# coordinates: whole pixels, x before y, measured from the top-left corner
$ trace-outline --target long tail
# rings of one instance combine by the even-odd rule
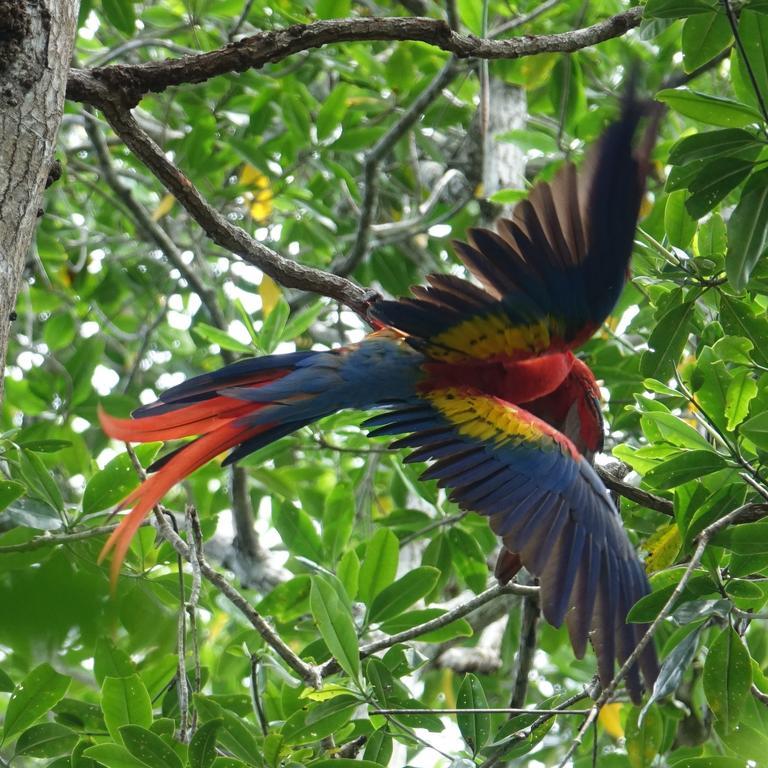
[[[223,464],[230,464],[277,439],[321,418],[344,408],[365,408],[413,394],[419,374],[418,357],[408,348],[385,335],[374,334],[359,345],[328,352],[301,352],[244,360],[211,373],[193,378],[163,393],[155,403],[137,409],[129,419],[115,418],[100,410],[99,417],[104,431],[111,437],[128,442],[168,441],[193,436],[198,436],[155,461],[148,471],[153,474],[121,502],[116,511],[132,508],[108,539],[99,556],[100,562],[113,551],[109,577],[114,586],[132,538],[149,512],[175,484],[223,452],[234,448]]]

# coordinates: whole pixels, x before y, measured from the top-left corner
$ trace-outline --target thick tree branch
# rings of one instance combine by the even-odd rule
[[[673,515],[673,505],[672,501],[643,490],[624,482],[614,474],[604,467],[596,466],[595,470],[608,489],[625,498],[647,508],[669,515]]]
[[[68,98],[101,107],[114,99],[116,90],[122,92],[124,107],[134,106],[147,92],[160,92],[172,86],[201,82],[224,74],[242,72],[280,61],[296,53],[330,44],[378,41],[422,41],[463,58],[510,59],[550,52],[573,52],[622,35],[641,22],[642,8],[637,6],[588,27],[550,35],[526,36],[505,40],[485,39],[457,33],[444,21],[426,18],[357,18],[322,21],[259,33],[209,53],[135,65],[120,65],[89,70],[71,69],[67,90]]]

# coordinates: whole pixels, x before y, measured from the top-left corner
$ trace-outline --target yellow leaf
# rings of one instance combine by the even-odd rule
[[[253,196],[249,193],[246,193],[253,198],[249,208],[249,212],[252,218],[258,222],[262,222],[269,218],[273,209],[272,198],[272,194],[270,190],[265,190]]]
[[[615,739],[623,738],[624,734],[624,730],[620,721],[620,715],[623,703],[608,703],[601,710],[598,717],[598,723],[609,735]]]
[[[259,293],[261,297],[262,303],[263,314],[265,318],[269,315],[277,304],[281,297],[281,291],[278,285],[267,275],[263,275],[259,288]]]
[[[244,197],[248,204],[249,213],[253,219],[259,222],[265,221],[271,214],[273,207],[272,201],[273,196],[269,180],[261,171],[252,165],[246,163],[241,171],[239,180],[241,185],[253,188],[253,191],[245,192]]]
[[[175,202],[175,198],[172,194],[168,193],[162,199],[152,214],[152,220],[157,221],[166,215],[170,212]]]
[[[351,692],[349,688],[336,684],[326,684],[320,689],[304,689],[298,698],[303,699],[308,699],[319,702],[329,700],[343,694],[348,694]]]
[[[257,182],[260,178],[265,178],[259,169],[250,164],[246,163],[242,168],[239,179],[240,184],[244,186],[250,186]]]
[[[649,553],[646,558],[645,563],[646,572],[650,574],[661,570],[673,564],[681,548],[681,535],[677,524],[671,523],[657,529],[647,541],[645,546]]]

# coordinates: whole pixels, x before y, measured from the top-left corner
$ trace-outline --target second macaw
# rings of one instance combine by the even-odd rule
[[[130,510],[107,541],[102,556],[113,550],[112,575],[115,579],[134,533],[155,504],[181,479],[228,449],[225,466],[277,439],[340,409],[384,409],[365,423],[375,435],[404,435],[392,446],[412,448],[407,462],[431,462],[423,477],[437,479],[460,507],[487,516],[504,545],[496,573],[506,581],[522,566],[540,579],[542,614],[555,627],[565,621],[577,657],[583,656],[589,638],[596,651],[600,681],[605,685],[613,678],[615,661],[626,661],[646,627],[625,622],[628,609],[649,591],[648,581],[608,492],[590,464],[604,437],[598,386],[591,371],[572,351],[592,336],[615,306],[626,279],[650,151],[648,140],[635,152],[632,142],[642,111],[635,99],[626,98],[620,118],[607,129],[579,173],[567,162],[550,183],[541,182],[494,231],[473,228],[468,243],[456,243],[457,254],[480,285],[449,274],[430,275],[427,287],[416,287],[413,298],[373,303],[369,317],[376,330],[358,344],[328,351],[304,351],[244,360],[175,386],[125,420],[101,414],[102,426],[111,437],[132,442],[167,441],[195,436],[151,465],[151,476],[119,505]],[[638,659],[647,688],[657,677],[657,660],[650,644]],[[626,678],[631,697],[638,701],[643,688],[637,664]]]

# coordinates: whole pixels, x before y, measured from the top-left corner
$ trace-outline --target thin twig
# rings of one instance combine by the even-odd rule
[[[197,609],[199,602],[201,590],[200,554],[203,550],[203,539],[196,507],[187,504],[185,518],[189,545],[191,549],[192,558],[190,562],[192,571],[192,581],[189,598],[185,606],[189,620],[189,631],[192,649],[194,677],[194,691],[200,693],[202,679],[197,628]],[[197,711],[193,710],[189,728],[189,738],[193,735],[196,727]]]
[[[489,31],[488,36],[494,38],[512,30],[520,27],[534,20],[558,4],[561,0],[546,0],[533,10],[526,14],[518,16],[500,25]]]
[[[0,555],[31,551],[50,546],[55,546],[89,539],[111,533],[118,527],[119,523],[114,523],[90,528],[80,531],[62,534],[42,534],[26,542],[0,546]],[[148,520],[142,523],[143,528],[152,524]]]
[[[509,594],[538,595],[539,587],[521,585],[513,582],[505,585],[497,585],[488,589],[465,603],[436,618],[414,627],[369,643],[360,647],[360,657],[365,658],[377,652],[443,627],[458,619],[463,617],[485,604],[503,595]],[[336,659],[331,659],[319,668],[320,676],[325,677],[335,672],[340,668]]]

